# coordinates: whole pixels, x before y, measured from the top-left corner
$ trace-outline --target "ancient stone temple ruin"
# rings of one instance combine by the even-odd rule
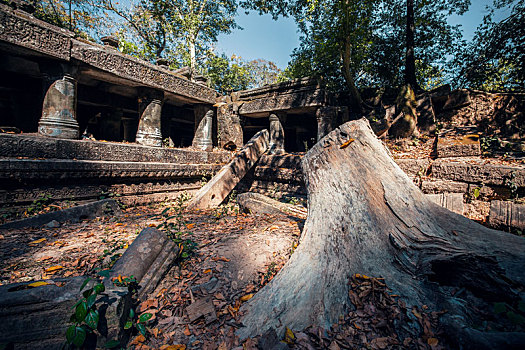
[[[20,222],[20,212],[43,197],[58,203],[73,202],[79,206],[99,203],[102,198],[117,197],[122,204],[150,203],[176,198],[184,191],[195,195],[201,202],[192,204],[198,209],[219,205],[234,188],[239,192],[255,192],[277,199],[307,196],[300,163],[304,153],[331,131],[347,121],[362,117],[353,115],[342,99],[328,92],[321,80],[306,78],[235,92],[223,97],[207,86],[204,77],[190,78],[185,69],[172,70],[161,61],[155,65],[121,53],[115,38],[106,37],[98,44],[78,38],[71,32],[38,20],[28,13],[0,5],[0,210],[3,228],[21,225],[44,225],[45,221]],[[475,210],[481,220],[495,227],[511,230],[525,230],[525,206],[505,201],[510,198],[523,197],[525,192],[525,168],[522,163],[500,164],[478,159],[482,151],[479,134],[493,132],[496,128],[509,137],[509,149],[523,155],[525,96],[518,94],[493,94],[442,87],[417,97],[421,126],[433,137],[433,154],[417,159],[400,151],[396,153],[396,162],[434,202],[460,214]],[[9,325],[9,315],[18,299],[4,305],[0,299],[0,335]],[[367,97],[364,91],[365,101],[386,115],[396,108],[373,95]],[[166,237],[154,238],[150,231],[152,241],[157,243],[155,254],[166,259]],[[37,342],[53,334],[30,335],[32,341]],[[26,337],[25,333],[13,334],[11,341],[15,343]],[[380,128],[381,121],[370,119],[373,129]],[[81,209],[74,214],[79,221],[86,215]],[[164,262],[152,259],[151,266],[163,266]],[[77,277],[72,285],[76,292],[81,282]]]

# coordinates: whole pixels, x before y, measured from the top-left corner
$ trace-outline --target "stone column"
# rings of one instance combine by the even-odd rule
[[[222,105],[217,108],[218,140],[218,146],[228,150],[233,150],[242,148],[243,144],[243,132],[238,111],[238,105],[235,103],[227,103]]]
[[[270,122],[270,141],[268,154],[280,154],[285,153],[284,146],[284,130],[279,117],[275,114],[271,114],[269,118]]]
[[[212,137],[213,115],[214,114],[213,110],[208,110],[200,121],[197,128],[192,142],[192,146],[203,151],[212,151],[213,145]]]
[[[73,75],[68,74],[64,74],[62,78],[55,80],[47,90],[43,101],[42,114],[38,127],[39,134],[51,137],[70,139],[79,139],[79,126],[76,118],[77,114],[76,108],[77,100],[77,83]]]
[[[333,130],[333,126],[334,120],[336,116],[336,112],[334,107],[320,107],[316,112],[316,116],[318,128],[317,137],[317,142]]]
[[[162,147],[161,120],[163,97],[163,91],[143,90],[139,92],[139,110],[140,118],[136,138],[137,143],[148,146]]]

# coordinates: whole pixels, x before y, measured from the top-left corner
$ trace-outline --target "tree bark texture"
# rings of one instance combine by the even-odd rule
[[[320,326],[326,329],[339,320],[351,306],[348,283],[350,276],[356,273],[385,278],[385,283],[409,305],[427,305],[431,311],[449,310],[440,318],[446,332],[458,348],[509,348],[525,344],[524,333],[483,332],[473,329],[479,320],[475,307],[491,307],[494,302],[516,303],[523,295],[525,283],[525,238],[487,228],[437,205],[427,199],[395,162],[386,148],[376,137],[365,118],[343,124],[318,142],[303,158],[302,165],[308,192],[308,215],[299,246],[288,262],[275,278],[244,305],[243,327],[238,332],[242,338],[262,334],[271,327],[282,333],[285,326],[299,331],[309,326]],[[462,290],[460,296],[454,293],[458,290]]]
[[[414,35],[415,29],[414,6],[414,0],[407,0],[406,28],[406,47],[405,70],[405,84],[410,86],[416,91],[420,91],[419,87],[417,83],[416,75],[415,62],[415,50]]]

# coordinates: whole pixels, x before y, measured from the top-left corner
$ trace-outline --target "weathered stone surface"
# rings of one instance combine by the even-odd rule
[[[315,90],[310,92],[300,92],[284,94],[285,93],[277,93],[272,96],[263,97],[245,102],[239,109],[239,115],[247,115],[266,112],[285,111],[290,109],[322,106],[325,102],[325,94],[324,90]]]
[[[422,131],[427,132],[431,132],[435,130],[435,115],[433,106],[432,101],[429,95],[425,94],[419,98],[418,97],[416,110],[418,114],[418,128]]]
[[[525,168],[521,167],[515,167],[499,165],[450,162],[440,161],[436,161],[432,163],[432,175],[434,178],[480,184],[505,186],[512,182],[519,187],[525,187]]]
[[[276,114],[271,114],[269,118],[270,122],[270,142],[268,148],[268,153],[273,155],[274,154],[281,154],[285,153],[284,147],[284,143],[285,139],[284,130],[280,119]]]
[[[72,32],[56,27],[39,20],[28,14],[20,11],[15,11],[0,3],[0,40],[19,46],[26,48],[57,58],[64,60],[69,60],[70,56]]]
[[[208,110],[200,121],[199,123],[192,142],[192,146],[202,151],[206,151],[208,152],[212,151],[213,147],[212,135],[213,119],[214,114],[213,110]]]
[[[292,205],[280,202],[258,193],[249,192],[245,193],[242,193],[237,196],[237,201],[241,207],[246,211],[250,211],[263,214],[284,214],[293,216],[302,219],[306,219],[307,213],[307,209],[302,207]]]
[[[336,120],[337,111],[336,111],[335,107],[322,107],[317,109],[316,113],[317,125],[317,142],[326,135],[333,130],[334,124]]]
[[[35,180],[66,180],[70,181],[78,179],[105,179],[118,178],[125,179],[142,178],[163,179],[172,178],[197,177],[212,174],[220,167],[219,165],[199,164],[144,163],[128,162],[93,161],[61,160],[40,160],[18,159],[0,159],[0,179]]]
[[[162,147],[161,121],[162,107],[162,101],[163,93],[157,92],[154,97],[148,96],[142,96],[139,100],[140,119],[136,136],[136,142],[142,145],[157,147]]]
[[[438,194],[427,194],[426,196],[435,203],[449,210],[457,213],[462,215],[464,210],[463,193],[440,193]]]
[[[178,256],[178,247],[165,233],[154,228],[149,227],[142,230],[140,233],[112,268],[111,276],[116,277],[119,275],[126,276],[134,276],[143,290],[139,290],[139,297],[148,293],[155,289],[158,283],[166,273],[174,261]]]
[[[75,79],[71,76],[65,75],[63,78],[56,81],[51,85],[45,95],[42,110],[42,116],[39,122],[38,131],[40,134],[50,137],[70,139],[78,139],[79,135],[79,126],[76,119],[77,88]]]
[[[0,286],[0,330],[2,344],[10,344],[16,349],[62,349],[65,342],[65,332],[70,323],[69,318],[73,311],[72,307],[81,296],[80,289],[85,277],[76,277],[74,278],[53,280],[56,284],[51,284],[29,289],[21,289],[22,286],[30,283],[23,283]],[[131,305],[131,299],[126,289],[115,287],[107,283],[105,293],[97,298],[96,304],[105,306],[99,310],[100,315],[99,330],[100,334],[98,347],[103,347],[104,343],[111,339],[117,339],[126,344],[125,334],[122,330]],[[93,340],[88,338],[88,344]]]
[[[244,176],[252,167],[262,154],[267,151],[269,143],[269,132],[265,129],[255,134],[239,153],[234,158],[231,162],[222,168],[193,198],[188,205],[189,208],[202,209],[218,206],[228,195],[235,186],[241,181]]]
[[[452,193],[467,193],[469,190],[469,184],[462,182],[451,181],[445,180],[436,180],[430,179],[428,180],[423,180],[420,187],[423,192],[428,194],[435,193],[447,192]]]
[[[304,78],[282,83],[268,85],[258,88],[241,91],[235,97],[244,103],[239,107],[239,114],[246,115],[269,112],[284,111],[290,109],[310,107],[323,106],[326,102],[326,95],[324,90],[317,80],[308,78]]]
[[[447,110],[456,109],[469,105],[471,102],[469,91],[464,89],[459,89],[453,91],[449,94],[445,103],[443,106],[442,110]]]
[[[74,39],[71,52],[71,57],[88,64],[101,70],[143,85],[187,97],[203,102],[211,104],[215,102],[216,93],[215,91],[200,84],[197,84],[178,76],[171,72],[149,63],[145,62],[111,49],[106,49],[102,46],[82,42]]]
[[[512,228],[523,230],[525,229],[525,204],[519,204],[507,201],[491,201],[490,206],[489,223],[492,227],[503,228],[507,229]]]
[[[207,325],[217,319],[216,312],[213,302],[211,297],[206,297],[196,301],[190,305],[186,308],[186,312],[191,323],[199,318],[204,316]]]
[[[218,134],[218,147],[230,150],[234,150],[242,147],[243,143],[243,132],[238,113],[238,105],[232,103],[228,104],[224,104],[218,107],[217,112]]]
[[[56,222],[57,224],[67,222],[78,222],[83,219],[91,219],[109,213],[117,214],[120,212],[120,208],[115,200],[106,199],[95,202],[81,205],[53,212],[47,213],[24,219],[0,225],[0,229],[4,229],[28,227],[35,227],[47,225],[51,222]]]
[[[479,135],[475,134],[476,135],[467,135],[463,137],[459,138],[454,138],[444,137],[438,136],[436,146],[435,153],[437,158],[456,157],[460,157],[477,156],[481,155],[481,152],[479,139]]]
[[[71,140],[44,138],[33,135],[20,135],[0,134],[0,157],[7,158],[21,157],[26,158],[45,158],[111,161],[115,160],[127,162],[160,162],[186,164],[201,164],[208,163],[223,164],[228,162],[232,156],[227,152],[205,152],[188,149],[166,148],[151,147],[132,144],[93,141],[87,140]]]
[[[428,159],[395,159],[395,161],[404,172],[410,176],[418,176],[419,173],[424,176],[427,172],[432,162]]]

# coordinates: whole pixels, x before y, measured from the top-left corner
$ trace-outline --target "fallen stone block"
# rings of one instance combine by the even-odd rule
[[[12,284],[0,286],[0,330],[1,338],[0,342],[8,348],[23,349],[62,349],[66,342],[66,329],[71,325],[70,318],[74,311],[73,306],[82,297],[80,288],[86,277],[75,277],[66,279],[57,279],[48,284],[36,287],[28,287],[32,282]],[[126,288],[119,288],[106,283],[106,290],[96,298],[95,304],[99,313],[99,322],[97,330],[100,335],[96,340],[93,336],[88,336],[85,344],[102,347],[109,340],[118,340],[124,345],[127,341],[127,334],[123,329],[131,304],[131,297]]]
[[[237,201],[243,210],[249,210],[253,212],[265,214],[284,214],[303,219],[306,219],[308,209],[300,207],[280,202],[258,193],[249,192],[240,194],[237,197]]]
[[[208,324],[216,320],[217,320],[216,311],[212,301],[212,297],[207,297],[196,301],[190,305],[186,308],[186,312],[188,315],[190,322],[192,322],[203,316],[204,316],[207,325]]]
[[[223,201],[263,154],[267,151],[269,144],[269,133],[266,129],[260,131],[252,137],[248,143],[243,147],[230,163],[225,166],[204,186],[198,191],[188,205],[188,208],[197,209],[204,209],[218,206]]]
[[[479,139],[479,135],[475,134],[471,134],[460,138],[456,138],[438,137],[436,144],[435,153],[437,158],[454,157],[460,157],[479,156],[481,155],[481,151]]]
[[[120,208],[115,200],[108,199],[98,201],[77,206],[53,212],[38,215],[28,218],[15,221],[0,225],[0,229],[7,229],[29,227],[37,227],[47,225],[51,228],[56,228],[58,224],[66,222],[78,222],[84,219],[91,219],[98,216],[102,216],[108,213],[117,214],[121,212]]]
[[[445,110],[460,109],[458,108],[464,107],[470,104],[471,102],[470,94],[468,90],[460,89],[453,91],[449,94],[445,103],[444,104],[442,109]]]
[[[132,243],[118,260],[112,268],[111,277],[124,276],[134,276],[140,286],[138,297],[139,299],[151,292],[154,291],[160,281],[170,269],[172,265],[178,257],[178,247],[165,233],[154,228],[149,227],[142,230]]]
[[[463,214],[464,208],[463,197],[463,193],[441,193],[437,194],[428,194],[425,196],[435,203],[449,210],[459,214]]]
[[[491,201],[490,206],[489,220],[489,224],[493,227],[500,228],[514,228],[518,229],[523,230],[525,229],[525,204],[517,204],[512,202],[506,201],[497,201]]]

